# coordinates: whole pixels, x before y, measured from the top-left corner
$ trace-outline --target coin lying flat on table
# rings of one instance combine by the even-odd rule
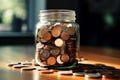
[[[21,64],[21,62],[12,62],[14,63],[10,63],[7,65],[11,67],[12,66]]]
[[[14,65],[13,68],[20,68],[25,67],[29,67],[31,65],[23,65],[19,64],[21,65]]]
[[[23,70],[27,70],[25,71],[34,70],[37,68],[30,66],[28,67],[24,67],[20,69]]]
[[[40,73],[49,74],[55,72],[51,70],[43,70],[39,72],[42,72]]]
[[[57,38],[54,43],[57,47],[62,47],[64,43],[64,41],[62,39],[58,38]]]
[[[60,58],[62,62],[66,63],[67,62],[69,61],[69,55],[67,54],[62,54]]]
[[[58,71],[58,74],[63,75],[72,75],[73,74],[72,70],[65,70],[63,71]]]
[[[56,64],[56,60],[55,57],[49,57],[47,60],[47,64],[50,65],[55,65]]]
[[[62,29],[61,25],[59,24],[57,24],[57,26],[56,24],[51,32],[53,37],[57,37],[60,36]]]
[[[99,73],[85,73],[85,77],[90,78],[102,78],[102,75]]]
[[[85,76],[85,73],[83,72],[74,72],[73,75],[76,76]]]

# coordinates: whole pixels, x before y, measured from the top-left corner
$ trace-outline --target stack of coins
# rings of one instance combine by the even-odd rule
[[[63,24],[65,23],[56,23],[54,24],[49,25],[45,26],[42,26],[37,29],[36,36],[36,53],[34,54],[37,54],[37,58],[36,58],[39,65],[43,64],[46,65],[51,66],[58,65],[62,65],[72,63],[76,61],[76,52],[77,52],[76,50],[77,46],[76,48],[77,42],[76,33],[77,27],[75,26],[71,26],[73,25],[69,26]]]

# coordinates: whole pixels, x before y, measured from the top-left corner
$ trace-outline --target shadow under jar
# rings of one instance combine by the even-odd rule
[[[41,66],[69,66],[73,64],[75,62],[77,62],[80,45],[80,39],[79,26],[76,22],[75,24],[75,11],[71,10],[58,9],[51,9],[49,10],[41,10],[40,13],[40,21],[37,23],[36,28],[35,38],[36,44],[35,59],[37,63]]]

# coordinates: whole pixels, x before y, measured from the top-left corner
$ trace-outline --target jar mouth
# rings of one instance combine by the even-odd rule
[[[40,15],[40,20],[47,19],[52,20],[56,20],[54,19],[58,20],[62,20],[75,21],[76,17],[75,19],[75,15],[76,15],[74,10],[60,9],[49,9],[47,10],[40,10],[40,14],[39,17]]]

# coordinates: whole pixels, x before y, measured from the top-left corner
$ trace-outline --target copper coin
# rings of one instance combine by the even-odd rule
[[[63,63],[60,58],[62,56],[60,55],[58,56],[57,57],[57,63],[59,64],[63,64]]]
[[[50,50],[50,53],[55,56],[56,56],[60,53],[60,49],[56,47],[54,47],[54,48]]]
[[[46,60],[50,55],[49,51],[44,49],[40,52],[41,58],[42,58]]]
[[[61,34],[61,38],[64,40],[68,40],[69,39],[69,35],[68,32],[62,32]]]
[[[60,36],[62,29],[61,25],[59,23],[57,26],[56,24],[51,32],[53,37],[57,37]]]
[[[54,43],[57,47],[62,47],[64,43],[64,41],[62,39],[58,38],[57,38]]]
[[[74,35],[76,31],[75,27],[69,27],[68,26],[67,31],[69,34],[70,35]]]
[[[38,33],[38,37],[42,38],[44,33],[48,31],[46,27],[45,28],[41,28],[38,32],[37,35]]]
[[[62,62],[66,63],[67,62],[69,61],[69,55],[67,54],[62,54],[60,58]]]
[[[47,64],[50,65],[55,65],[56,61],[55,57],[49,57],[47,60]]]
[[[54,72],[51,70],[43,70],[39,72],[42,72],[40,73],[49,74]]]
[[[49,32],[45,32],[43,35],[43,39],[47,41],[49,41],[51,38],[51,34]]]

